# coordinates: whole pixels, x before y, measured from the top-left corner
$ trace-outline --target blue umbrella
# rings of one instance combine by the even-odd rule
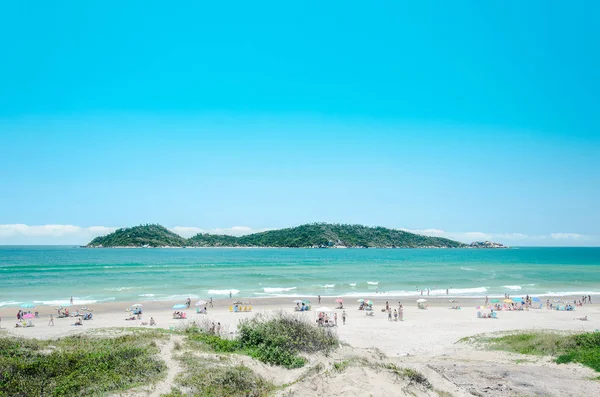
[[[30,303],[25,303],[20,306],[22,308],[35,308],[35,305]]]
[[[532,301],[537,302],[541,301],[540,300],[538,297],[534,297],[533,299],[532,297]]]
[[[187,308],[187,305],[183,304],[177,304],[172,307],[174,309],[183,309]]]
[[[513,302],[522,302],[522,299],[520,298],[512,298]]]

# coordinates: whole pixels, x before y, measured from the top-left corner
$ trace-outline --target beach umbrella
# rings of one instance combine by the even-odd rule
[[[423,303],[427,301],[426,299],[419,299],[415,302],[419,303]]]
[[[364,299],[358,299],[357,302],[360,303],[364,302]]]
[[[187,305],[183,304],[177,304],[172,307],[174,309],[183,309],[187,308]]]
[[[477,306],[476,309],[479,310],[489,310],[489,308],[485,306]]]
[[[195,305],[196,306],[201,306],[206,305],[207,302],[202,300],[198,301]]]
[[[300,304],[304,302],[301,300],[294,300],[293,303],[298,304]]]
[[[308,300],[303,300],[302,302],[306,304],[306,305],[310,304],[310,301]]]
[[[533,300],[531,301],[535,302],[539,302],[541,300],[537,297],[535,297],[531,299]]]
[[[20,306],[22,308],[35,308],[35,305],[30,303],[25,303]]]
[[[498,303],[501,301],[498,299],[493,299],[489,302],[494,303]]]
[[[506,303],[511,303],[514,302],[510,299],[504,299],[503,302]]]
[[[130,306],[135,308],[136,307],[141,307],[144,305],[140,304],[134,304],[132,305]]]
[[[34,314],[28,313],[24,315],[23,314],[23,318],[28,319],[34,318]]]
[[[343,303],[343,300],[340,298],[339,298],[334,301],[338,303]]]
[[[373,303],[370,299],[368,302],[367,300],[367,305],[373,305]]]
[[[520,303],[522,300],[522,298],[512,298],[512,302],[513,301],[517,303]]]

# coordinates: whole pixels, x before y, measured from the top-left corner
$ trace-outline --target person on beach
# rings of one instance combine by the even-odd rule
[[[156,325],[156,322],[153,318],[152,316],[150,319],[149,325],[150,323],[150,326],[152,326]]]
[[[345,309],[342,314],[342,317],[343,325],[346,325],[346,321],[347,315],[345,311]]]
[[[214,334],[215,332],[215,326],[214,322],[212,322],[209,332],[210,334]]]
[[[403,307],[404,306],[400,305],[398,311],[399,320],[402,321],[403,321]]]
[[[392,313],[390,309],[387,310],[388,314],[388,321],[390,321],[391,323],[392,319]]]
[[[219,321],[217,324],[216,331],[216,335],[220,335],[221,329],[221,325]]]
[[[336,327],[337,325],[337,313],[334,313],[334,323]]]
[[[449,289],[446,289],[446,294],[449,295]]]
[[[53,316],[51,313],[50,318],[48,325],[50,326],[54,326],[54,321]]]
[[[321,297],[322,296],[318,295],[318,303],[321,304]]]
[[[232,293],[230,290],[229,294],[229,298],[232,298]]]
[[[210,297],[210,301],[209,304],[210,302],[210,307],[213,308],[213,299],[214,298]]]
[[[394,309],[394,321],[397,322],[398,320],[398,313],[396,309]]]
[[[386,301],[386,309],[384,310],[388,311],[390,307],[389,306],[389,301]]]
[[[186,305],[188,309],[189,308],[191,304],[191,299],[188,297],[186,301]]]
[[[71,295],[70,300],[70,304],[73,305],[73,298]]]
[[[588,303],[591,304],[592,302],[592,300],[591,295],[588,295]]]

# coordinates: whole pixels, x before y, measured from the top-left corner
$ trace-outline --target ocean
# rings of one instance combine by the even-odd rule
[[[232,295],[239,298],[324,296],[337,297],[401,297],[420,296],[420,289],[429,290],[430,296],[448,295],[454,297],[468,296],[472,297],[513,295],[554,296],[600,294],[600,248],[546,248],[470,249],[92,249],[62,246],[0,246],[0,307],[17,306],[25,302],[52,306],[67,302],[72,295],[76,304],[90,304],[102,302],[171,301],[205,298],[223,298]]]

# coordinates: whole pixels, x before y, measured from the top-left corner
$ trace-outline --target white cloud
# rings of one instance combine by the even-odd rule
[[[552,233],[548,235],[530,235],[522,233],[488,233],[473,231],[475,232],[452,232],[431,228],[429,229],[400,229],[410,232],[423,235],[435,237],[443,237],[467,243],[475,241],[482,241],[489,240],[511,245],[533,246],[568,245],[583,245],[600,246],[600,237],[573,233]]]
[[[95,237],[113,232],[118,228],[113,227],[97,226],[83,227],[72,225],[34,225],[32,226],[24,224],[4,224],[0,226],[0,244],[85,244]]]
[[[583,235],[575,233],[553,233],[549,236],[553,239],[558,240],[578,240],[586,238]]]

